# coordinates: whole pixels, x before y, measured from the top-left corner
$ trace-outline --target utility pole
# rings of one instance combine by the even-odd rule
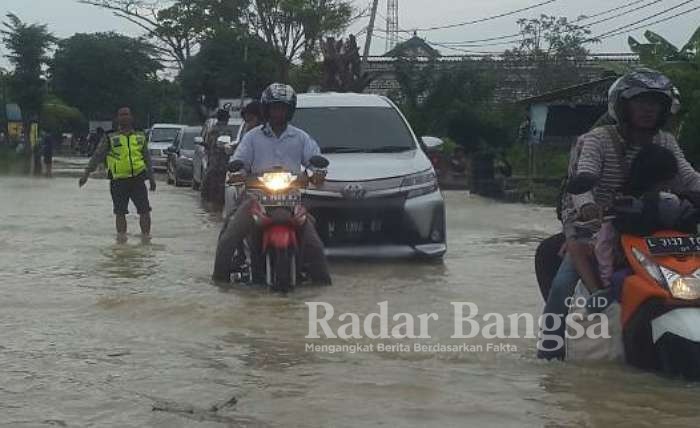
[[[246,80],[245,75],[242,80],[241,87],[240,106],[241,112],[244,106],[244,101],[246,90]],[[247,70],[248,52],[248,40],[246,36],[246,39],[244,43],[244,52],[243,63],[246,70]]]
[[[3,126],[3,128],[0,132],[5,133],[6,141],[9,142],[9,128],[7,125],[7,113],[6,109],[7,99],[6,80],[8,75],[10,74],[6,74],[4,70],[0,68],[0,85],[2,85],[2,102],[1,107],[2,117],[0,118],[0,122]]]
[[[365,68],[367,63],[370,51],[373,34],[378,6],[379,0],[373,0],[369,25],[367,29],[367,33],[362,62],[363,68]]]
[[[386,48],[387,52],[391,50],[398,44],[399,34],[399,23],[398,8],[399,0],[387,0],[387,20],[386,24],[387,36]]]

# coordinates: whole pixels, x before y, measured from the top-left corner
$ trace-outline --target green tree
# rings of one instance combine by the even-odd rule
[[[163,67],[153,58],[154,52],[153,48],[142,40],[113,33],[98,33],[94,34],[77,34],[60,42],[51,64],[52,86],[55,93],[69,104],[75,106],[87,115],[89,119],[111,119],[119,107],[126,105],[132,107],[137,115],[145,119],[149,112],[152,101],[148,95],[152,85],[159,80],[155,73]]]
[[[10,83],[15,100],[21,107],[25,123],[38,118],[46,93],[46,88],[43,70],[48,61],[47,53],[56,39],[48,30],[47,25],[31,24],[26,24],[15,15],[10,13],[4,23],[4,30],[0,31],[4,44],[9,52],[6,56],[14,67],[14,71]]]
[[[344,92],[362,92],[371,82],[372,78],[370,74],[362,72],[358,45],[354,36],[351,34],[346,42],[341,39],[337,41],[332,37],[327,39],[321,43],[321,47],[323,54],[323,69],[324,75],[322,85],[323,90],[327,91]]]
[[[54,97],[50,97],[42,106],[41,115],[40,128],[45,131],[55,135],[65,132],[78,133],[83,133],[87,127],[87,121],[83,114],[76,108],[68,106],[60,100]]]
[[[542,15],[538,18],[517,20],[520,27],[521,40],[518,47],[508,50],[503,54],[506,60],[525,64],[531,67],[535,67],[536,71],[526,70],[520,77],[534,94],[538,94],[579,83],[581,79],[578,65],[586,59],[590,52],[586,45],[599,42],[596,38],[591,37],[591,29],[570,22],[564,17]],[[536,76],[533,81],[532,76]]]
[[[82,3],[112,11],[115,15],[129,21],[143,29],[146,33],[146,37],[156,42],[164,61],[175,63],[178,69],[182,69],[186,61],[198,51],[201,40],[220,28],[230,28],[240,26],[244,15],[247,13],[251,0],[178,0],[174,1],[156,0],[78,0]]]
[[[517,125],[513,120],[512,112],[504,109],[496,110],[492,102],[496,81],[474,62],[467,59],[445,70],[437,61],[422,63],[400,58],[397,62],[397,78],[402,92],[392,94],[418,135],[436,135],[450,138],[470,152],[481,151],[490,151],[499,152],[515,140],[514,135]]]
[[[138,0],[78,0],[82,3],[110,10],[116,15],[137,25],[146,31],[146,36],[156,41],[162,52],[181,69],[189,58],[196,54],[204,41],[211,39],[216,32],[238,31],[249,32],[262,38],[277,54],[280,79],[286,79],[292,62],[302,57],[311,59],[317,55],[319,42],[325,37],[340,34],[353,20],[353,9],[351,0]]]
[[[261,39],[232,30],[219,32],[203,42],[199,53],[186,62],[183,70],[178,79],[182,85],[184,96],[188,103],[199,110],[204,115],[209,109],[217,106],[219,98],[234,98],[240,96],[243,80],[246,80],[246,94],[255,96],[260,94],[264,88],[272,82],[277,76],[279,60],[276,53]],[[246,62],[244,60],[246,48],[248,50]],[[200,109],[203,105],[207,109]]]
[[[345,0],[254,0],[248,19],[252,30],[264,40],[273,49],[278,53],[281,60],[279,76],[283,81],[287,79],[290,67],[294,60],[302,58],[307,61],[317,56],[320,42],[326,37],[340,34],[352,21],[354,8],[351,1]]]

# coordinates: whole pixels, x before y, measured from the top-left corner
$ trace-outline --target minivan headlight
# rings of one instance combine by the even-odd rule
[[[432,170],[429,171],[411,175],[406,177],[402,180],[401,187],[401,192],[407,192],[407,198],[413,198],[432,193],[436,191],[438,187],[437,179],[435,174]]]

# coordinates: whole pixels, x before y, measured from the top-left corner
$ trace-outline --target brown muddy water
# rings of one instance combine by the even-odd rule
[[[124,246],[115,243],[107,181],[92,180],[80,191],[74,178],[40,179],[0,176],[0,425],[11,427],[65,426],[70,427],[216,427],[239,426],[284,427],[386,427],[663,426],[699,426],[700,388],[617,365],[544,363],[535,359],[535,339],[449,339],[453,332],[453,302],[474,302],[481,312],[540,314],[542,303],[534,278],[532,259],[537,242],[558,227],[552,209],[518,205],[506,205],[458,193],[446,193],[450,249],[442,265],[400,261],[332,261],[333,287],[303,288],[286,297],[244,287],[222,290],[209,282],[220,219],[201,209],[196,192],[161,185],[152,198],[154,210],[153,242],[146,246],[138,239],[136,217],[129,216],[131,240]],[[376,340],[306,339],[309,313],[305,302],[330,302],[337,315],[331,325],[338,328],[337,314],[349,311],[363,315],[378,311],[378,302],[388,301],[390,315],[401,312],[412,314],[437,313],[440,320],[430,322],[430,339]],[[380,344],[469,344],[481,348],[460,352],[312,352],[306,345],[355,344],[376,346]],[[503,342],[509,349],[492,349]]]

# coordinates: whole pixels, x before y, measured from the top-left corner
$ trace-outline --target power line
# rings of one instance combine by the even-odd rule
[[[594,22],[586,24],[585,27],[589,27],[621,17],[629,14],[649,7],[661,2],[662,0],[655,0],[650,3],[640,6],[631,10],[614,15]]]
[[[555,2],[559,0],[548,0],[543,2],[523,8],[504,13],[483,18],[476,20],[453,24],[443,26],[439,26],[422,28],[417,28],[412,31],[429,31],[453,28],[475,24],[489,21],[504,17],[510,16],[537,8],[538,8]],[[403,30],[403,32],[413,32]]]
[[[650,0],[636,0],[598,13],[591,15],[581,15],[575,22],[591,19],[611,13],[620,10],[633,6]]]
[[[662,19],[643,25],[627,29],[623,31],[619,31],[611,34],[602,35],[597,38],[601,39],[605,39],[628,33],[634,31],[661,23],[683,16],[700,9],[700,5],[690,9]]]
[[[496,53],[494,52],[472,51],[459,48],[476,48],[481,47],[511,45],[520,41],[521,33],[516,33],[508,35],[457,42],[438,42],[426,40],[428,43],[451,50],[459,52],[474,53]],[[571,22],[576,23],[581,22],[639,5],[638,7],[623,12],[585,25],[582,27],[589,27],[621,17],[638,11],[659,3],[664,0],[654,0],[645,4],[641,4],[650,0],[636,0],[590,15],[582,15],[577,19]],[[439,27],[432,27],[413,30],[413,32],[422,31],[430,31],[439,29],[450,28],[478,23],[516,14],[552,3],[558,0],[549,0],[524,8],[519,9],[509,12],[477,20],[459,24],[455,24]],[[629,25],[632,26],[653,18],[681,7],[695,0],[687,0],[687,1]],[[605,36],[611,33],[628,27],[624,26],[603,34],[600,36]],[[399,28],[400,32],[406,33],[410,33],[410,31]],[[498,43],[480,43],[491,41]],[[386,18],[379,13],[380,17]],[[407,39],[401,38],[403,42]],[[386,29],[380,31],[386,32]]]
[[[508,44],[508,45],[520,41],[521,33],[513,34],[485,39],[471,40],[459,42],[444,42],[444,44],[452,46],[470,47],[493,46]],[[591,15],[582,15],[571,23],[578,23],[602,16],[643,3],[650,0],[637,0]],[[664,0],[653,0],[652,2],[610,17],[583,25],[584,28],[589,27],[627,15],[651,6]],[[500,43],[477,45],[473,43],[492,41],[497,40],[508,40]]]
[[[673,10],[675,10],[695,1],[696,0],[687,0],[679,4],[649,16],[637,21],[617,28],[601,34],[587,40],[587,41],[591,42],[598,39],[602,39],[607,38],[606,36],[637,25],[645,22],[665,14]],[[682,15],[690,12],[688,11],[675,16],[674,17]]]

